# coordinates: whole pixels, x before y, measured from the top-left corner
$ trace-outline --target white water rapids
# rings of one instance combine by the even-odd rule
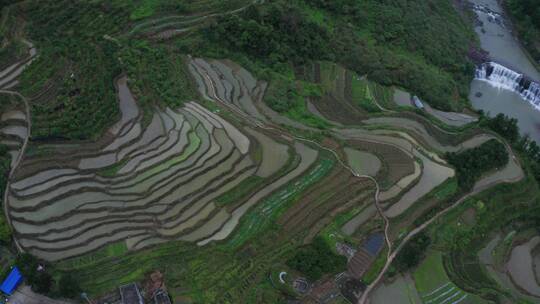
[[[478,67],[475,74],[475,79],[487,82],[492,86],[499,89],[503,89],[512,91],[518,94],[532,105],[538,110],[540,110],[540,84],[537,83],[528,79],[523,75],[495,62],[487,62]]]

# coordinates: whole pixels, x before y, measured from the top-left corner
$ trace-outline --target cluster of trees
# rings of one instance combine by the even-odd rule
[[[475,35],[469,24],[463,20],[449,1],[370,0],[366,1],[342,0],[335,1],[321,0],[304,0],[309,4],[329,11],[336,16],[344,17],[346,23],[355,25],[354,32],[358,29],[368,33],[373,43],[363,38],[351,37],[352,47],[346,45],[337,59],[346,56],[352,60],[350,67],[363,74],[368,73],[371,79],[384,84],[397,84],[410,90],[439,108],[450,109],[452,101],[466,98],[475,66],[468,57],[469,49],[474,45]],[[339,28],[337,39],[342,39],[349,31],[346,26]],[[344,43],[333,43],[338,46]]]
[[[460,153],[448,153],[447,158],[450,164],[456,168],[458,181],[459,186],[464,190],[470,190],[481,175],[490,170],[502,167],[507,164],[509,157],[505,145],[498,140],[492,139],[478,147],[470,149]]]
[[[527,136],[521,136],[519,133],[519,128],[517,125],[517,119],[509,117],[503,114],[499,114],[492,118],[482,117],[482,124],[488,127],[502,136],[516,149],[529,159],[528,163],[535,179],[540,183],[540,147],[536,141],[532,140]]]
[[[527,49],[536,61],[540,63],[540,0],[508,0],[504,2],[513,18],[513,22],[516,27],[520,37]]]
[[[347,261],[346,257],[335,254],[327,244],[321,237],[316,237],[312,243],[305,247],[298,249],[293,257],[286,262],[286,265],[301,272],[306,275],[308,279],[315,281],[321,278],[324,274],[331,273],[335,273],[341,271],[346,268]]]
[[[279,1],[270,3],[264,6],[252,6],[240,15],[229,15],[220,19],[215,25],[206,30],[207,37],[212,41],[218,44],[223,44],[227,47],[245,53],[256,60],[262,60],[271,64],[283,62],[292,62],[300,64],[312,59],[326,59],[331,51],[329,43],[330,35],[326,29],[307,18],[306,14],[297,7],[287,2]]]
[[[168,106],[174,108],[181,106],[183,102],[196,99],[197,95],[192,86],[188,74],[185,63],[181,55],[161,46],[153,46],[146,42],[140,41],[134,41],[120,53],[121,59],[124,69],[127,73],[130,81],[130,88],[141,105],[149,105],[155,103],[160,103]]]
[[[32,104],[32,115],[35,119],[33,138],[51,138],[86,139],[98,137],[118,116],[119,111],[113,79],[123,71],[117,55],[120,46],[113,41],[103,38],[107,35],[113,36],[124,28],[128,20],[127,13],[116,7],[112,7],[93,2],[81,2],[63,1],[30,1],[18,7],[19,13],[24,15],[28,21],[27,30],[30,40],[35,43],[40,53],[39,59],[23,72],[20,78],[21,86],[26,96],[32,96],[44,89],[48,80],[56,75],[55,83],[59,86],[54,96],[47,102],[37,102]]]
[[[425,256],[426,250],[431,243],[431,240],[428,235],[422,232],[410,240],[403,248],[399,253],[396,258],[394,264],[395,270],[402,273],[412,269],[419,265],[419,263],[423,260]]]
[[[19,268],[27,283],[35,292],[53,297],[70,298],[76,298],[81,294],[81,289],[76,279],[71,274],[67,273],[62,274],[56,281],[50,273],[51,266],[44,261],[42,261],[27,253],[22,253],[16,257],[15,263]]]
[[[304,0],[303,2],[277,1],[249,8],[242,14],[224,17],[206,31],[206,37],[216,45],[223,46],[232,52],[245,54],[255,61],[261,61],[274,66],[280,63],[302,64],[310,60],[336,60],[348,68],[384,85],[397,85],[406,88],[438,108],[445,110],[459,108],[466,99],[475,66],[468,58],[469,48],[474,45],[474,33],[449,2],[390,0],[378,1],[328,0]],[[310,10],[305,9],[306,5],[311,6]]]

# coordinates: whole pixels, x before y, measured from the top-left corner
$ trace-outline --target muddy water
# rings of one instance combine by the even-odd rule
[[[497,0],[471,0],[471,3],[482,6],[482,10],[476,9],[477,15],[481,25],[476,26],[475,30],[479,36],[482,48],[489,52],[491,60],[501,64],[513,70],[517,71],[526,75],[533,80],[540,81],[540,73],[520,46],[519,41],[511,34],[511,25],[507,18],[498,16],[504,12]],[[524,100],[516,93],[496,88],[480,80],[474,80],[471,85],[470,98],[473,106],[478,109],[481,109],[493,116],[499,113],[503,113],[511,117],[518,119],[518,124],[523,134],[528,134],[539,143],[540,141],[540,112],[534,109],[528,102]]]
[[[370,153],[365,152],[357,150],[350,148],[345,148],[344,150],[347,156],[348,162],[352,169],[357,173],[361,175],[365,175],[374,176],[378,173],[382,165],[378,157]]]
[[[363,224],[367,222],[370,219],[377,216],[377,210],[374,204],[370,204],[362,210],[359,214],[354,217],[341,228],[342,232],[350,236]]]

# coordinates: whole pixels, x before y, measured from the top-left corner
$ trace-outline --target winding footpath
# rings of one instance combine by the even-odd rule
[[[17,96],[22,99],[25,106],[26,117],[27,123],[27,133],[20,151],[15,161],[12,166],[8,175],[6,186],[4,193],[3,204],[5,217],[11,230],[12,228],[11,219],[9,215],[9,209],[8,196],[11,180],[14,173],[22,160],[28,145],[31,133],[32,125],[30,113],[30,107],[28,101],[24,96],[17,92],[6,90],[0,90],[0,94],[8,94]],[[15,237],[12,237],[17,247],[19,252],[23,252],[22,248]]]

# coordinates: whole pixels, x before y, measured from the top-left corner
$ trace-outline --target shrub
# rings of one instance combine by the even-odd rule
[[[348,260],[343,256],[335,254],[328,245],[321,237],[317,237],[311,244],[298,250],[294,256],[286,262],[286,265],[301,272],[307,276],[307,278],[314,281],[320,279],[325,273],[335,273],[344,270]]]

